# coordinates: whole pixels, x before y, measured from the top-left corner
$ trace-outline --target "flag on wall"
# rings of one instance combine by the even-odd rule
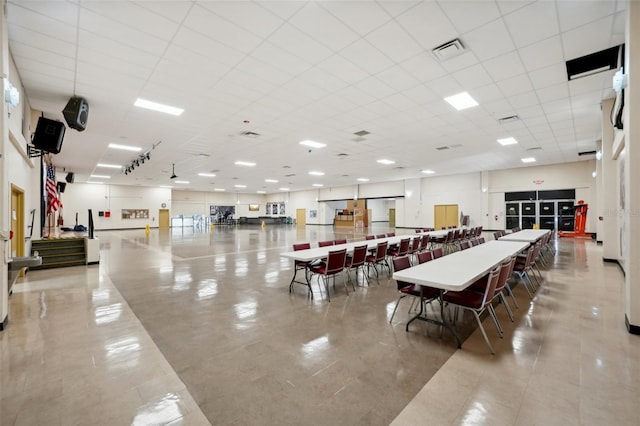
[[[55,173],[53,165],[50,162],[47,167],[46,182],[47,208],[47,215],[48,215],[56,211],[63,206],[59,198],[55,177]]]

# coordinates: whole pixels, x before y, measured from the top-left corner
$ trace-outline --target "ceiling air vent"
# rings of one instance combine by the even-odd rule
[[[592,151],[588,151],[578,152],[578,155],[581,156],[591,155],[595,155],[598,153],[594,150]]]
[[[459,39],[454,39],[432,49],[432,54],[440,61],[445,61],[453,58],[462,54],[466,51],[462,43]]]
[[[536,147],[532,147],[527,149],[526,151],[529,152],[538,151],[542,150],[542,147],[538,146]]]
[[[285,177],[292,177],[297,175],[295,174],[289,174],[285,175]]]
[[[361,130],[361,131],[356,132],[353,134],[361,137],[363,137],[370,134],[371,133],[365,130]]]
[[[498,119],[498,121],[500,124],[504,124],[517,121],[519,120],[519,116],[517,115],[513,115],[504,117]]]
[[[567,76],[569,81],[588,76],[598,73],[618,68],[619,58],[624,57],[624,43],[623,45],[615,46],[604,50],[566,61]]]
[[[443,150],[447,150],[450,148],[447,146],[440,146],[442,147],[438,147],[435,149],[441,151]]]
[[[339,157],[346,157],[349,155],[345,153],[340,153],[336,155]]]
[[[260,136],[261,135],[255,132],[249,131],[243,131],[245,132],[241,132],[240,135],[243,136],[247,137],[256,138]]]

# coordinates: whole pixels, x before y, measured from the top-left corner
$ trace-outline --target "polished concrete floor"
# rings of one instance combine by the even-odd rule
[[[331,303],[319,294],[311,301],[302,285],[288,294],[293,262],[278,256],[295,242],[340,238],[363,239],[363,233],[334,233],[331,227],[266,227],[215,228],[211,233],[153,230],[147,235],[143,230],[99,232],[101,259],[100,265],[31,272],[17,284],[10,300],[10,323],[0,335],[0,425],[234,424],[241,425],[325,424],[338,425],[443,424],[638,424],[634,409],[640,401],[639,337],[626,334],[622,311],[623,277],[617,266],[601,263],[601,249],[589,240],[561,241],[553,265],[543,272],[545,283],[531,303],[521,287],[515,291],[521,305],[512,324],[498,306],[506,337],[499,340],[490,321],[484,323],[497,353],[491,356],[468,316],[457,324],[466,340],[459,351],[448,333],[421,323],[404,332],[410,302],[403,301],[392,325],[388,322],[397,298],[395,283],[385,277],[367,287],[362,283],[348,296],[340,281],[331,294]],[[371,230],[377,233],[388,230],[381,227]]]

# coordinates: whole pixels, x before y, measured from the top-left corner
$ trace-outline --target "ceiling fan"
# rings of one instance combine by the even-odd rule
[[[171,174],[170,179],[178,178],[177,177],[177,175],[175,173],[175,163],[172,163],[172,176]]]

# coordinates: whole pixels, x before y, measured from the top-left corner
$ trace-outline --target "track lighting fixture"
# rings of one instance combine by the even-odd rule
[[[145,161],[149,161],[151,157],[150,152],[158,146],[162,142],[160,141],[152,146],[151,150],[145,152],[140,154],[127,165],[126,165],[122,171],[126,175],[130,174],[136,167],[139,167],[145,163]]]

